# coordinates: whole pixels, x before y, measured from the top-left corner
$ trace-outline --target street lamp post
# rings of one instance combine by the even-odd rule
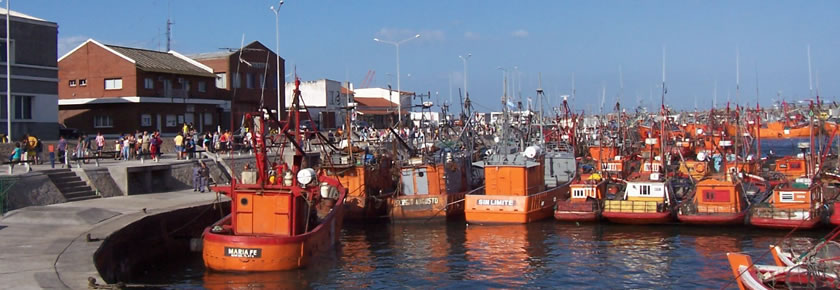
[[[402,114],[401,110],[403,105],[401,101],[401,95],[400,72],[400,57],[399,50],[400,44],[416,38],[420,38],[420,34],[416,34],[415,36],[396,42],[378,39],[379,38],[374,38],[374,41],[395,45],[396,49],[396,58],[397,80],[397,84],[398,98],[400,102],[400,107],[398,113],[398,122],[402,125],[401,118]]]
[[[280,120],[282,119],[282,110],[284,109],[281,105],[281,95],[280,88],[281,90],[280,80],[280,76],[281,72],[280,68],[279,45],[279,11],[280,7],[284,4],[284,0],[280,0],[277,6],[271,6],[270,9],[275,15],[276,41],[276,52],[275,50],[276,58],[276,80],[277,102],[277,119]]]
[[[11,80],[11,71],[10,67],[11,59],[10,32],[10,19],[11,15],[10,10],[10,4],[11,0],[6,0],[6,9],[7,13],[6,18],[6,75],[6,85],[7,119],[7,134],[6,138],[7,142],[12,142],[12,111]]]

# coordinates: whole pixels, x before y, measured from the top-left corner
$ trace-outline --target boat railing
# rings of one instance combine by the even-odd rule
[[[753,207],[751,210],[751,216],[761,218],[767,218],[783,220],[809,220],[818,217],[819,213],[818,209],[784,209],[772,207]]]
[[[689,203],[684,203],[679,206],[680,214],[687,215],[707,215],[726,214],[730,214],[738,212],[738,208],[735,204],[723,205],[711,205],[699,204],[696,202],[687,202]]]
[[[639,201],[617,200],[605,200],[605,206],[604,211],[609,212],[643,213],[653,213],[664,212],[665,208],[664,204],[659,202],[653,201]]]

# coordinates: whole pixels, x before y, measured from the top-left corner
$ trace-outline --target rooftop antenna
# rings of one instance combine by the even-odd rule
[[[168,2],[168,14],[166,24],[166,50],[167,52],[171,50],[171,26],[175,23],[171,21],[171,2]]]

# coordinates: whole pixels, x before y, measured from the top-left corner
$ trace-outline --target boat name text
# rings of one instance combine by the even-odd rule
[[[225,247],[225,256],[233,257],[238,258],[261,258],[261,249],[255,248],[239,248]]]
[[[429,198],[421,198],[405,199],[401,199],[399,200],[399,204],[400,206],[421,205],[429,205],[438,204],[438,198],[436,197],[433,197]]]
[[[488,206],[514,206],[515,204],[515,200],[495,200],[489,199],[491,200],[485,199],[478,199],[477,201],[477,205]]]

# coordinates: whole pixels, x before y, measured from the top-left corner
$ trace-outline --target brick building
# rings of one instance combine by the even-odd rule
[[[102,44],[90,39],[58,59],[58,85],[59,122],[71,128],[77,128],[86,133],[120,134],[140,130],[159,130],[164,133],[177,133],[184,122],[191,123],[198,129],[203,131],[215,129],[223,112],[230,109],[229,98],[220,98],[216,90],[216,76],[211,68],[174,51],[164,52]]]
[[[8,61],[11,67],[12,121],[12,138],[19,139],[25,134],[33,134],[44,139],[57,139],[59,130],[57,105],[57,77],[58,71],[56,63],[57,47],[57,24],[11,10],[10,25],[10,57]],[[6,55],[6,18],[8,14],[5,9],[0,9],[0,58],[0,68],[2,72],[0,78],[0,133],[7,134],[6,66],[7,62]]]
[[[215,98],[233,101],[234,127],[238,128],[243,114],[256,111],[260,106],[261,98],[265,107],[276,111],[278,101],[277,94],[277,55],[268,48],[258,41],[254,41],[240,49],[191,55],[189,57],[211,68],[216,77],[215,83],[217,88]],[[279,74],[282,80],[285,76],[285,59],[279,58],[280,66]],[[222,121],[222,127],[229,127],[230,122],[229,115],[225,114]],[[281,86],[280,107],[284,109],[285,93]],[[285,84],[281,80],[281,85]]]

